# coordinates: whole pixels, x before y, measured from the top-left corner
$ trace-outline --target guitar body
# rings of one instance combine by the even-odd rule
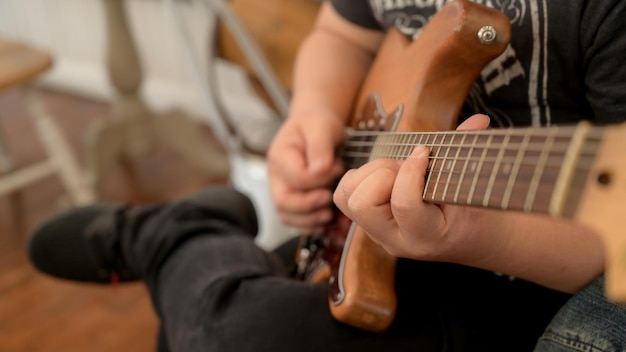
[[[437,131],[454,129],[469,90],[486,64],[502,53],[508,45],[510,34],[510,25],[507,17],[496,10],[465,0],[455,0],[444,6],[431,20],[417,39],[412,41],[395,29],[389,31],[363,85],[355,105],[350,127],[355,130],[416,131]],[[394,319],[397,305],[395,291],[395,271],[397,259],[372,242],[362,229],[338,212],[322,239],[314,240],[314,248],[303,250],[307,255],[299,257],[303,278],[314,281],[328,280],[330,287],[329,301],[331,312],[336,319],[344,323],[373,332],[385,331]],[[479,31],[489,25],[487,29],[486,43],[479,40]],[[493,29],[497,34],[496,38],[489,37]],[[347,161],[347,167],[357,166]]]

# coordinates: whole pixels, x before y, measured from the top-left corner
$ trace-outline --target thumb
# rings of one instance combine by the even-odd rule
[[[488,129],[490,120],[488,116],[484,114],[475,114],[470,117],[459,125],[455,130],[479,130]]]

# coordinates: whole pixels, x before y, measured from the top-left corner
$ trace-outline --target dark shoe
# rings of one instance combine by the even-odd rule
[[[33,233],[29,239],[27,249],[29,257],[33,265],[40,271],[54,277],[76,281],[99,283],[123,282],[137,280],[137,276],[128,268],[122,255],[120,241],[115,231],[117,222],[125,208],[111,204],[95,204],[69,210],[48,220]]]

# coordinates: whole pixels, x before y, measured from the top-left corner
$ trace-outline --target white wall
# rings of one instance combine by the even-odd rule
[[[108,80],[105,64],[106,42],[106,26],[103,0],[0,0],[0,36],[22,40],[46,49],[54,54],[55,67],[44,79],[45,84],[94,98],[108,100],[114,94]],[[207,115],[207,102],[203,100],[172,28],[170,18],[165,15],[161,2],[154,0],[127,0],[125,4],[132,32],[142,61],[144,76],[142,94],[147,103],[156,110],[176,106],[183,108],[193,115],[202,117]],[[201,3],[187,1],[176,1],[175,5],[179,10],[196,56],[200,62],[205,62],[208,40],[212,26],[212,17]],[[204,75],[207,67],[201,67]]]

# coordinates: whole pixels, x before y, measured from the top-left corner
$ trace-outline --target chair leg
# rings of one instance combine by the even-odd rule
[[[6,173],[11,171],[14,167],[13,162],[7,150],[4,142],[5,140],[5,135],[3,130],[0,126],[0,172]]]
[[[108,170],[122,158],[134,159],[147,154],[156,145],[165,144],[180,154],[183,158],[218,178],[225,178],[229,171],[228,159],[219,151],[203,141],[195,124],[181,112],[157,113],[148,108],[139,96],[139,90],[143,80],[140,58],[129,28],[123,0],[102,0],[105,10],[108,36],[107,55],[108,70],[112,85],[117,94],[113,109],[112,118],[92,128],[89,132],[87,143],[87,170],[89,183],[93,189],[98,190]]]
[[[84,177],[77,161],[59,128],[55,122],[45,109],[38,93],[31,86],[27,90],[28,107],[38,133],[49,160],[67,191],[73,205],[82,205],[90,203],[95,200],[95,194],[86,184]]]

